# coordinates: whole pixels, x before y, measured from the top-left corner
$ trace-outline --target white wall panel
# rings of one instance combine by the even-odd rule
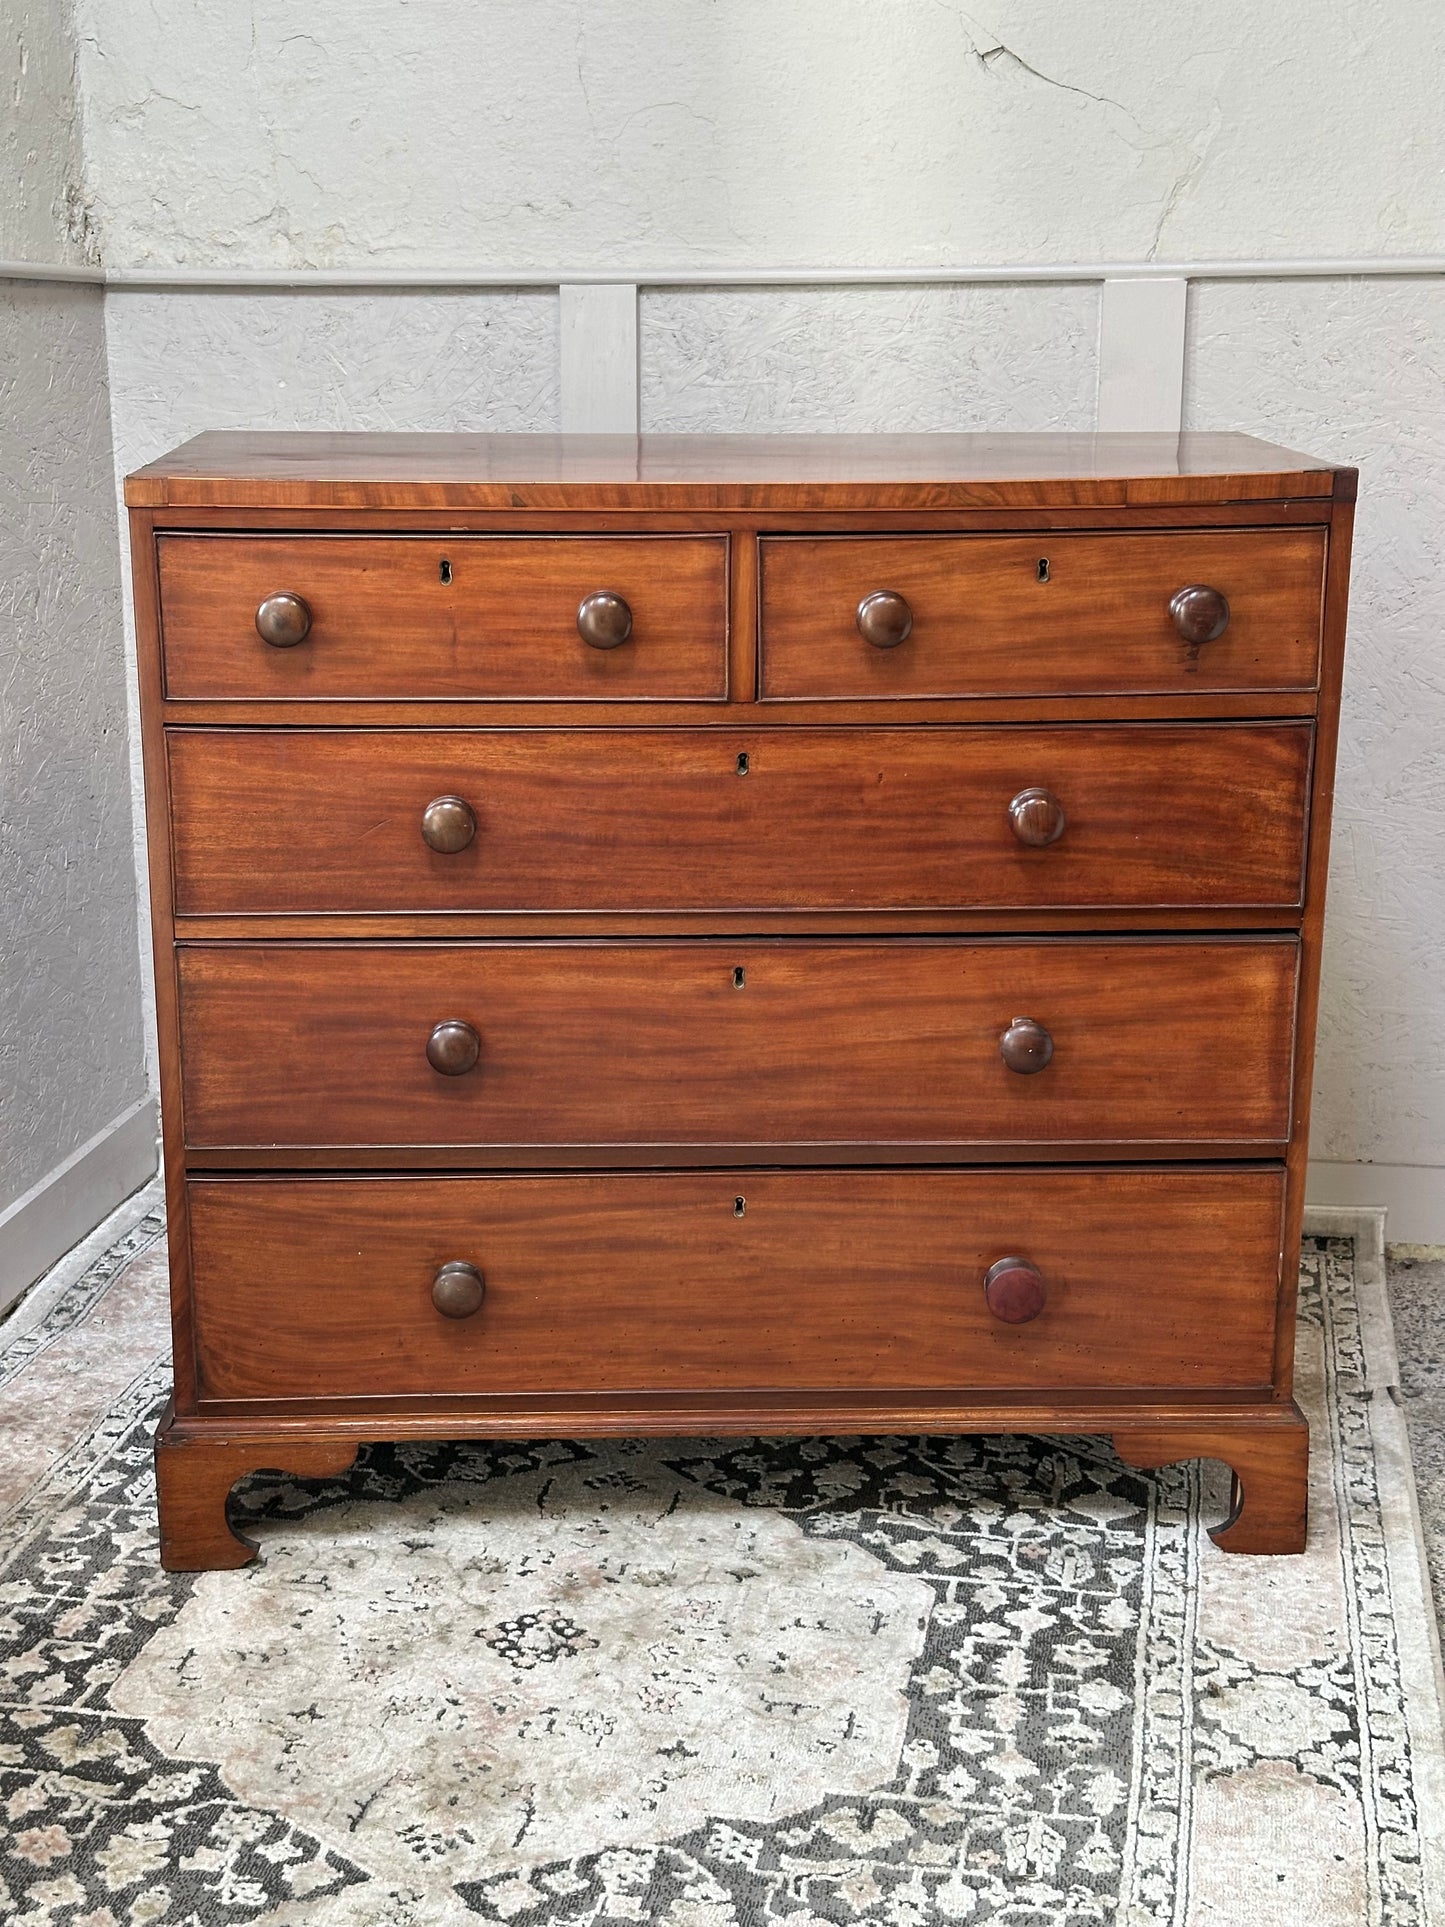
[[[555,293],[310,293],[125,291],[108,296],[107,314],[117,460],[123,472],[204,428],[551,430],[558,422],[557,301]]]
[[[565,433],[636,434],[638,427],[638,290],[634,284],[560,285],[559,290],[559,424]]]
[[[1319,1037],[1313,1146],[1317,1159],[1445,1166],[1445,627],[1445,282],[1337,281],[1196,285],[1191,298],[1185,425],[1250,429],[1310,452],[1360,464],[1361,472]],[[1442,1172],[1437,1236],[1445,1237],[1445,1177]]]
[[[91,287],[0,283],[0,691],[0,1209],[12,1203],[142,1096],[145,1090],[117,545],[100,290]],[[116,1200],[107,1197],[72,1237],[89,1228]]]
[[[747,290],[662,289],[644,292],[641,302],[643,428],[657,432],[798,431],[1087,430],[1093,425],[1098,299],[1097,284],[1039,286]]]
[[[1180,278],[1137,277],[1105,279],[1100,288],[1099,372],[1096,428],[1109,433],[1178,432],[1181,425],[1188,283]]]

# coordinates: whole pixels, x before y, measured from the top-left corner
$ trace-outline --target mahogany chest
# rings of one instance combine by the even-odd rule
[[[130,477],[174,1304],[175,1399],[156,1439],[164,1563],[187,1570],[249,1559],[225,1520],[228,1488],[249,1469],[334,1473],[365,1439],[888,1431],[1106,1433],[1135,1465],[1208,1455],[1234,1469],[1235,1507],[1215,1537],[1237,1550],[1292,1551],[1304,1543],[1307,1427],[1291,1395],[1295,1288],[1355,474],[1238,436],[554,437],[206,434]]]

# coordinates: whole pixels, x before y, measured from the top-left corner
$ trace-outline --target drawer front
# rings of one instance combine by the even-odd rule
[[[184,914],[505,910],[594,911],[1298,906],[1301,896],[1311,725],[1197,724],[1005,729],[484,732],[171,731],[169,739],[177,912]],[[1042,788],[1062,813],[1062,827],[1048,844],[1023,843],[1009,805]],[[1054,822],[1025,818],[1019,827],[1053,834]]]
[[[158,538],[166,691],[174,699],[723,699],[726,694],[727,538],[226,536],[166,535]],[[630,635],[614,646],[593,646],[579,631],[579,609],[598,594],[623,598],[631,617]],[[278,594],[294,600],[259,620],[279,628],[287,642],[277,647],[257,632],[260,607]]]
[[[202,1400],[853,1388],[1258,1389],[1270,1382],[1284,1185],[1277,1168],[1203,1171],[820,1172],[351,1180],[200,1181],[189,1189],[194,1302]],[[1043,1275],[1044,1307],[1029,1323],[1005,1324],[988,1310],[984,1274],[1002,1256],[1023,1256]],[[437,1270],[460,1260],[483,1274],[485,1296],[471,1316],[441,1316],[432,1299]]]
[[[949,537],[765,538],[761,544],[762,695],[772,698],[903,698],[990,695],[1309,689],[1317,683],[1325,557],[1323,529],[1240,532]],[[1171,599],[1191,585],[1220,590],[1228,602],[1228,624],[1213,641],[1186,641],[1171,615]],[[860,634],[860,604],[878,593],[905,599],[912,628],[901,642],[898,605],[873,605],[883,647]]]
[[[1297,950],[1293,941],[741,941],[728,942],[182,946],[179,958],[185,1128],[192,1147],[609,1147],[634,1155],[647,1146],[950,1146],[1189,1142],[1276,1145],[1288,1137]],[[1047,1041],[1013,1021],[1023,1016],[1049,1034]]]

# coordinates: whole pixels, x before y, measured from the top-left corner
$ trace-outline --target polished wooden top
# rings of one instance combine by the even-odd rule
[[[647,435],[638,436],[452,433],[291,433],[209,431],[127,477],[126,500],[131,506],[220,508],[778,510],[1041,508],[1223,503],[1353,495],[1355,472],[1234,433],[1153,434]]]

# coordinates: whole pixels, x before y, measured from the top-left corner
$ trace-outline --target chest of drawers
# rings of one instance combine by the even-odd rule
[[[335,1473],[365,1439],[901,1431],[1108,1434],[1135,1465],[1213,1456],[1236,1475],[1222,1546],[1288,1552],[1304,1543],[1307,1427],[1292,1397],[1294,1300],[1355,475],[1242,437],[603,438],[208,434],[130,478],[174,1308],[175,1398],[156,1439],[164,1563],[177,1570],[241,1564],[253,1553],[227,1526],[227,1491],[249,1469]]]

